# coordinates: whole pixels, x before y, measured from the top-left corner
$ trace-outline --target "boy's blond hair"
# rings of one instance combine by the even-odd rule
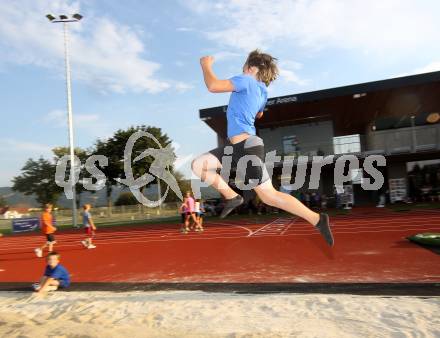
[[[83,207],[84,210],[92,208],[91,207],[91,205],[89,204],[84,204]]]
[[[264,82],[268,86],[272,82],[278,77],[279,73],[278,67],[276,63],[277,59],[268,54],[261,52],[258,48],[249,54],[245,64],[245,66],[250,67],[258,67],[258,72],[256,76],[259,81]]]
[[[46,258],[48,258],[52,256],[56,256],[59,260],[61,257],[61,256],[58,252],[52,251],[53,252],[49,252]]]

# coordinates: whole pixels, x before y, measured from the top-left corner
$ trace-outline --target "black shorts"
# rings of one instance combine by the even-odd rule
[[[221,173],[226,182],[228,182],[230,178],[230,174],[227,169],[228,163],[230,161],[232,170],[236,170],[236,175],[235,182],[238,188],[242,190],[248,190],[246,189],[241,189],[241,184],[245,184],[252,188],[257,186],[265,182],[270,179],[265,163],[265,152],[263,140],[257,136],[252,135],[241,142],[234,144],[228,143],[224,146],[209,151],[209,153],[215,156],[222,164],[225,173]],[[229,177],[224,177],[226,173]]]
[[[46,234],[47,241],[48,243],[53,242],[55,242],[55,238],[53,234]]]

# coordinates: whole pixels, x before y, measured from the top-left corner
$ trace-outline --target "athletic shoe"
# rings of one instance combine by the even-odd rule
[[[88,247],[87,245],[87,249],[92,249],[96,248],[96,246],[92,244],[91,243]]]
[[[332,233],[329,224],[329,218],[327,214],[321,212],[319,221],[315,227],[321,234],[322,235],[329,246],[333,246],[334,245],[334,241]]]
[[[40,248],[36,248],[34,251],[37,257],[41,258],[43,255],[41,254],[43,254],[41,249]]]
[[[81,243],[86,249],[88,246],[88,245],[87,241],[83,240],[82,239]]]
[[[225,205],[221,213],[220,218],[224,218],[230,214],[234,209],[241,205],[244,201],[243,197],[239,195],[237,195],[237,196],[231,199],[227,199],[225,202]]]
[[[40,284],[38,283],[34,283],[33,282],[32,287],[34,291],[38,291],[40,288]]]

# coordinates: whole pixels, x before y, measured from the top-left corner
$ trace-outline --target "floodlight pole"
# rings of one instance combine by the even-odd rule
[[[71,78],[70,59],[68,41],[68,27],[67,22],[63,22],[64,35],[65,63],[66,82],[67,100],[68,125],[69,135],[70,159],[70,181],[72,185],[72,191],[73,195],[72,200],[72,222],[74,227],[77,227],[77,216],[76,193],[76,186],[74,178],[75,174],[74,143],[73,124],[72,107],[71,84]]]
[[[68,40],[68,22],[76,22],[81,20],[82,16],[78,14],[74,14],[71,19],[65,15],[60,15],[58,19],[50,14],[46,16],[52,23],[63,23],[64,41],[64,51],[66,83],[67,104],[68,124],[69,143],[70,153],[70,178],[72,193],[72,222],[74,227],[77,227],[77,223],[76,186],[74,178],[75,176],[75,166],[74,143],[73,121],[72,106],[71,83],[71,79],[70,58]]]
[[[161,212],[162,207],[161,203],[162,205],[161,198],[161,186],[159,177],[157,177],[157,181],[158,195],[158,199],[159,205],[158,214],[162,213]]]

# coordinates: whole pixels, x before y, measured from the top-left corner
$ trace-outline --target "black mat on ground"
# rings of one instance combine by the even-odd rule
[[[419,246],[431,251],[432,252],[437,254],[440,255],[440,247],[436,246],[427,245],[419,243],[413,242],[411,242]]]
[[[272,293],[326,294],[342,294],[365,295],[392,296],[440,296],[440,283],[105,283],[91,283],[87,282],[85,283],[74,283],[67,289],[62,290],[61,292],[92,291],[109,291],[116,292],[139,291],[193,291],[216,292],[257,294]],[[32,291],[29,283],[6,283],[4,282],[0,284],[0,291]]]

